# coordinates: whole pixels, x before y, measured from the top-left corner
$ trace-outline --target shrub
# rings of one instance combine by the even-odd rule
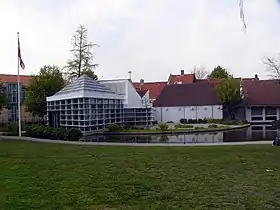
[[[191,123],[189,124],[193,123],[193,119],[188,119],[188,123]]]
[[[131,130],[129,129],[134,130],[145,130],[145,128],[143,127],[130,126],[125,129],[127,130]]]
[[[246,120],[240,120],[236,122],[238,123],[236,124],[241,125],[248,124],[248,121]]]
[[[167,123],[175,123],[172,121],[167,121]]]
[[[4,127],[6,127],[5,130],[7,133],[10,133],[10,135],[18,135],[19,133],[19,132],[18,128],[19,130],[18,123],[9,123]]]
[[[202,123],[207,123],[207,120],[206,119],[202,119]]]
[[[192,121],[195,125],[196,123],[197,125],[198,121],[197,119],[193,119]]]
[[[119,132],[123,129],[120,125],[116,124],[109,124],[107,127],[110,133],[111,132]]]
[[[170,127],[166,124],[163,123],[158,125],[158,129],[162,131],[167,131],[169,128]]]
[[[151,123],[154,125],[158,124],[158,123],[156,120]]]
[[[177,124],[174,126],[176,129],[187,128],[185,129],[189,128],[193,128],[195,126],[191,125],[185,125],[181,124]]]
[[[227,125],[235,125],[236,123],[236,121],[234,120],[226,120],[228,121],[223,121],[222,124]]]
[[[67,130],[66,131],[66,137],[65,135],[66,140],[71,141],[76,141],[76,140],[81,138],[82,136],[82,132],[80,130],[76,129],[72,129],[74,128]]]
[[[202,119],[198,119],[197,121],[199,124],[204,123],[206,122]]]
[[[180,123],[183,124],[187,124],[188,122],[188,120],[184,118],[182,118],[181,120],[180,118]]]
[[[214,124],[210,124],[209,126],[208,124],[208,128],[218,128],[218,125]]]
[[[53,128],[48,126],[42,125],[31,125],[33,126],[29,126],[24,130],[26,131],[25,135],[30,137],[41,138],[57,140],[64,140],[73,141],[78,140],[82,137],[82,133],[81,131],[77,129]]]
[[[223,120],[221,119],[217,119],[207,118],[205,119],[204,119],[206,123],[214,123],[219,124],[223,122]]]

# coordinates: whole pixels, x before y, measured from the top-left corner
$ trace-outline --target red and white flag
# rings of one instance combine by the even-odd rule
[[[21,55],[20,44],[19,37],[18,39],[18,54],[19,64],[23,70],[25,69],[25,65],[23,61]]]

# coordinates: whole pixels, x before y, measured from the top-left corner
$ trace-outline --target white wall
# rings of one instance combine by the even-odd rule
[[[152,103],[150,102],[149,95],[149,89],[142,98],[141,100],[142,104],[143,107],[146,108],[151,108],[152,107]]]
[[[201,119],[208,118],[217,119],[221,119],[223,118],[223,114],[222,105],[214,105],[212,106],[188,106],[168,107],[154,107],[154,112],[155,120],[159,122],[169,122],[167,121],[179,122],[181,118],[190,119]]]
[[[129,103],[125,104],[124,103],[124,108],[136,108],[143,107],[143,105],[142,100],[140,96],[136,90],[131,83],[127,80],[127,84],[126,82],[127,88],[127,102]]]
[[[124,95],[124,99],[123,104],[124,102],[124,108],[144,108],[147,106],[145,102],[143,101],[149,101],[149,94],[146,93],[144,97],[142,99],[134,87],[129,80],[125,79],[121,79],[123,80],[114,80],[98,81],[102,84],[104,84],[106,85],[113,91],[119,94],[120,94]]]

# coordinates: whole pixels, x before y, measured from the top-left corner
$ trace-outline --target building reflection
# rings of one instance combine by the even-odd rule
[[[133,143],[173,143],[184,144],[207,143],[233,142],[253,141],[272,140],[278,135],[280,135],[280,131],[274,129],[269,125],[255,125],[245,129],[224,132],[208,133],[187,134],[173,135],[175,134],[169,135],[134,135],[112,136],[111,135],[105,136],[92,136],[82,139],[82,141],[95,142],[110,142]]]

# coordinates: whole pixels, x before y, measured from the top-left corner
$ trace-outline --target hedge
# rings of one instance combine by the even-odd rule
[[[58,140],[76,141],[78,140],[82,137],[82,133],[80,130],[76,129],[54,128],[48,126],[42,125],[33,125],[26,128],[25,136],[47,139]]]

